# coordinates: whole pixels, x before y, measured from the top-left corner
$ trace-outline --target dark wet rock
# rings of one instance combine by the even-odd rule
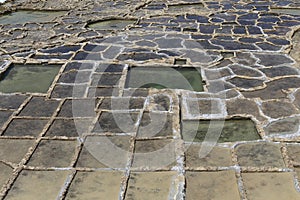
[[[246,115],[251,115],[257,119],[257,120],[262,121],[266,120],[266,118],[262,116],[261,115],[257,104],[254,102],[250,100],[246,99],[242,99],[238,98],[239,99],[233,99],[229,101],[226,102],[226,106],[228,115]]]
[[[0,108],[5,109],[18,109],[20,105],[24,102],[26,98],[28,98],[27,96],[19,95],[0,95]]]
[[[260,69],[265,75],[271,78],[278,77],[286,76],[291,75],[299,75],[299,72],[294,68],[286,66],[278,66],[280,67],[276,67],[266,68]]]
[[[92,77],[91,87],[92,86],[111,86],[118,85],[119,81],[121,77],[121,75],[119,74],[94,74]]]
[[[231,41],[235,40],[235,38],[231,36],[224,36],[218,35],[214,37],[215,39],[222,40],[226,40]]]
[[[37,59],[46,59],[44,60],[53,59],[65,59],[67,60],[71,58],[73,54],[69,54],[53,55],[36,55],[38,54],[34,55],[33,54],[32,58]]]
[[[104,98],[101,103],[99,108],[101,109],[108,110],[125,110],[138,109],[142,109],[144,105],[145,99],[146,98],[133,98],[127,97],[125,98]]]
[[[210,17],[215,17],[223,19],[226,21],[235,21],[237,16],[235,14],[229,13],[216,13],[214,14]]]
[[[13,112],[14,111],[0,111],[0,130],[1,128],[4,124],[9,119]]]
[[[187,19],[191,19],[195,20],[200,23],[209,23],[208,19],[209,21],[209,18],[208,17],[197,15],[187,14],[186,17]]]
[[[58,112],[58,117],[72,118],[83,117],[95,117],[96,115],[95,111],[97,107],[97,103],[100,101],[97,99],[67,99],[63,104],[60,109],[59,114]]]
[[[69,71],[64,73],[59,77],[58,83],[85,83],[89,82],[90,78],[91,71]]]
[[[237,18],[240,20],[255,20],[259,18],[257,17],[259,17],[257,13],[250,13],[243,15]]]
[[[249,79],[237,77],[233,78],[227,81],[234,85],[240,88],[245,89],[256,88],[254,87],[264,86],[264,81],[259,79]]]
[[[109,64],[102,63],[98,65],[97,64],[95,72],[106,72],[111,73],[109,72],[114,72],[119,73],[117,72],[122,72],[125,66],[126,65],[118,64]]]
[[[245,44],[233,41],[229,41],[219,40],[213,39],[215,40],[211,40],[212,43],[218,45],[222,46],[225,48],[223,49],[230,50],[257,50],[257,46],[256,48],[253,44]]]
[[[290,45],[290,41],[286,40],[287,39],[277,38],[267,38],[267,42],[268,41],[276,45]]]
[[[275,25],[276,24],[270,23],[258,23],[257,26],[261,27],[264,31],[267,30],[273,30]]]
[[[144,9],[153,10],[158,10],[165,9],[167,7],[166,4],[151,4],[147,5]]]
[[[277,118],[290,116],[294,114],[298,114],[298,112],[294,106],[290,103],[279,101],[270,101],[266,102],[263,102],[262,105],[262,110],[264,114],[272,118]]]
[[[269,7],[267,6],[256,6],[255,9],[255,11],[269,11]]]
[[[226,92],[220,94],[220,98],[223,98],[226,99],[224,98],[228,99],[235,98],[239,96],[240,96],[240,94],[237,90],[233,89],[232,89],[225,91]]]
[[[221,80],[217,80],[219,81],[209,81],[207,87],[209,92],[215,93],[223,91],[229,89],[234,88],[234,86],[233,85]]]
[[[182,43],[181,45],[182,40],[180,39],[157,39],[153,41],[158,44],[159,48],[165,49],[174,48],[182,48]]]
[[[271,99],[282,99],[287,97],[287,94],[282,90],[287,90],[293,88],[298,88],[300,84],[300,78],[294,77],[290,77],[292,78],[285,78],[276,80],[266,83],[267,84],[266,88],[259,90],[248,92],[242,92],[242,93],[245,97],[252,98],[260,98],[264,100]]]
[[[199,40],[195,41],[185,41],[184,44],[186,47],[186,48],[190,49],[191,48],[206,49],[221,49],[221,47],[214,45],[213,45],[209,42],[206,40]]]
[[[151,53],[134,53],[130,54],[120,54],[117,59],[122,61],[127,60],[143,61],[157,59],[161,59],[166,58],[166,56],[161,54]]]
[[[234,52],[222,52],[221,54],[223,58],[227,59],[232,58],[235,56]]]
[[[129,47],[124,49],[122,53],[140,53],[145,52],[150,53],[152,52],[151,49],[148,48],[146,44],[146,46],[141,45],[143,46],[139,47],[141,46],[137,47]],[[145,41],[140,41],[135,43],[139,43],[141,42],[146,43],[144,42],[149,43]],[[154,46],[158,46],[154,43],[153,42]]]
[[[275,121],[271,123],[266,127],[264,129],[266,133],[267,136],[275,134],[283,135],[290,134],[294,134],[298,132],[300,123],[299,117],[293,117],[289,118],[286,118]]]
[[[272,51],[278,51],[282,48],[279,46],[278,46],[265,42],[261,42],[263,43],[257,43],[255,44],[263,50]]]
[[[217,23],[221,23],[225,21],[224,19],[216,18],[217,17],[213,17],[209,20],[212,22]]]
[[[258,22],[275,23],[276,23],[280,21],[279,17],[261,17],[263,18],[258,19]]]
[[[115,59],[122,51],[122,47],[116,46],[112,46],[108,47],[103,53],[102,51],[102,57],[105,59]]]
[[[155,47],[157,44],[148,40],[144,40],[142,41],[136,42],[136,45],[141,46],[151,47]]]
[[[260,60],[259,64],[266,66],[275,66],[285,64],[293,63],[293,60],[292,60],[288,57],[282,54],[255,54],[255,58],[256,57]]]
[[[159,54],[164,54],[168,56],[174,57],[175,56],[179,56],[180,53],[175,53],[177,52],[173,51],[161,50],[163,51],[158,51]]]
[[[228,67],[237,75],[251,77],[261,77],[264,75],[258,71],[248,67],[246,67],[239,65],[232,65]]]
[[[53,167],[68,167],[70,166],[75,153],[76,145],[76,141],[51,140],[42,140],[39,144],[37,148],[34,152],[29,161],[26,165],[32,166]]]
[[[170,97],[169,97],[165,95],[161,94],[162,95],[157,95],[151,96],[149,108],[148,108],[149,110],[158,111],[168,111],[170,110],[171,102]]]
[[[82,52],[78,52],[74,58],[74,60],[102,60],[101,55],[100,57],[100,53],[92,53]]]
[[[243,166],[262,167],[277,167],[281,168],[286,166],[285,165],[281,154],[280,147],[280,146],[276,144],[262,143],[248,143],[250,144],[246,144],[238,145],[236,148],[236,152],[239,165]]]
[[[108,47],[106,46],[91,44],[87,44],[82,48],[86,51],[93,52],[101,52],[103,51]]]
[[[247,26],[247,29],[250,35],[264,34],[263,33],[262,31],[259,27],[255,26]]]
[[[117,96],[118,94],[119,89],[118,88],[108,87],[90,87],[88,91],[88,96],[89,98],[94,97],[102,97]]]
[[[219,68],[225,67],[231,64],[233,64],[233,62],[231,60],[227,59],[223,59],[217,63],[214,67]]]
[[[232,75],[232,74],[229,69],[225,68],[222,68],[218,70],[212,69],[208,69],[204,71],[205,75],[207,79],[212,80],[218,79]]]
[[[93,63],[87,63],[73,62],[69,62],[65,67],[64,71],[62,72],[66,72],[75,70],[79,70],[92,69],[93,67]]]
[[[246,34],[246,28],[243,26],[235,26],[233,30],[233,33],[236,34]]]
[[[128,97],[128,96],[133,97],[147,97],[149,94],[149,89],[145,88],[138,88],[136,89],[125,89],[123,93],[123,96]]]
[[[61,136],[72,137],[76,137],[80,136],[80,134],[87,132],[88,132],[89,129],[88,129],[91,124],[91,121],[89,120],[82,120],[76,119],[76,121],[73,119],[55,119],[54,121],[47,132],[46,131],[46,136],[50,136],[48,137],[55,136]]]
[[[293,47],[290,52],[290,56],[294,59],[299,63],[300,63],[300,30],[297,30],[294,34],[292,38]]]
[[[49,49],[42,49],[41,52],[46,53],[52,54],[63,53],[74,52],[78,51],[81,47],[80,45],[72,45],[70,46],[65,46],[57,47]]]
[[[216,29],[215,32],[215,33],[220,34],[232,34],[232,32],[233,26],[221,26],[221,28],[220,29]]]
[[[184,57],[190,58],[190,61],[196,63],[201,63],[205,64],[210,63],[218,59],[218,56],[214,55],[212,55],[206,54],[209,52],[201,52],[194,50],[184,50],[181,52],[184,52]]]
[[[221,28],[219,27],[221,26],[213,25],[200,25],[199,29],[200,27],[200,33],[207,34],[213,34],[215,29]]]
[[[168,136],[173,135],[172,125],[173,121],[172,119],[172,115],[163,113],[164,114],[149,112],[144,112],[141,121],[137,135],[137,137],[149,137]]]
[[[56,110],[60,102],[61,101],[46,100],[42,97],[33,97],[25,107],[24,107],[19,115],[20,116],[40,117],[51,117]]]
[[[256,21],[254,20],[247,20],[239,19],[237,20],[238,22],[241,26],[252,25],[256,25]]]
[[[172,31],[181,32],[181,28],[177,27],[166,27],[166,31]]]
[[[300,109],[300,90],[298,89],[294,94],[295,100],[294,98],[294,102],[293,102],[296,107]]]
[[[212,38],[212,36],[211,35],[197,34],[191,34],[191,38],[196,40],[200,39],[198,40],[207,40]]]
[[[38,137],[42,132],[44,128],[48,121],[49,120],[37,119],[14,119],[9,125],[7,129],[4,131],[4,135],[7,136],[33,136]]]
[[[300,148],[299,144],[288,144],[287,147],[288,152],[287,150],[287,152],[290,159],[291,163],[295,165],[299,165],[300,161]]]
[[[300,25],[300,22],[298,21],[282,21],[284,22],[280,22],[279,21],[278,26],[289,27],[296,26]]]
[[[249,119],[230,119],[226,120],[210,120],[188,121],[182,121],[182,136],[185,141],[194,142],[203,142],[207,134],[216,134],[220,133],[220,136],[217,141],[221,143],[224,142],[248,141],[256,140],[260,139],[253,121]]]
[[[97,31],[92,31],[90,30],[85,32],[79,33],[79,35],[77,36],[81,37],[86,38],[98,36],[98,35]]]
[[[221,115],[223,111],[222,108],[222,106],[219,100],[213,99],[205,99],[201,100],[187,100],[187,104],[189,112],[189,114],[200,116],[198,115],[214,115],[219,114]]]
[[[135,131],[135,125],[138,115],[138,113],[130,112],[119,113],[115,112],[102,112],[97,123],[96,124],[92,132],[103,132],[122,133],[131,133]]]
[[[77,86],[69,85],[56,85],[54,88],[53,92],[52,90],[51,98],[62,98],[73,97],[82,98],[84,96],[87,86],[85,85],[75,85]]]
[[[287,27],[276,27],[275,30],[265,31],[264,30],[265,34],[267,34],[277,36],[286,36],[287,33],[291,31],[291,28]]]

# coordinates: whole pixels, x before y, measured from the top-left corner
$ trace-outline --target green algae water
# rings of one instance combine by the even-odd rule
[[[125,28],[127,26],[131,24],[135,23],[135,20],[104,20],[106,21],[101,21],[89,24],[88,27],[95,30],[121,30]]]
[[[31,22],[34,23],[50,22],[56,18],[56,17],[60,17],[66,14],[68,12],[64,11],[42,11],[24,10],[20,10],[18,11],[10,13],[6,14],[5,14],[2,16],[0,16],[0,24],[22,24]]]
[[[51,85],[55,77],[58,73],[60,69],[61,65],[35,65],[13,65],[8,68],[0,77],[0,92],[5,93],[12,93],[19,92],[26,93],[24,92],[35,93],[46,93]]]
[[[248,141],[256,140],[261,139],[257,131],[256,127],[254,123],[251,119],[231,119],[223,121],[217,120],[208,121],[210,120],[190,121],[182,121],[182,136],[185,141],[203,142],[208,131],[213,134],[214,130],[217,131],[221,131],[220,137],[218,141],[220,143],[225,142]]]
[[[129,69],[127,76],[126,83],[125,87],[130,88],[151,88],[162,89],[166,88],[175,89],[182,89],[200,92],[203,91],[203,83],[201,73],[196,68],[188,67],[177,68],[157,67],[133,67]]]

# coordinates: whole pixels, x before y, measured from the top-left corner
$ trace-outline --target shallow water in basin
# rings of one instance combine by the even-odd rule
[[[64,11],[43,11],[21,10],[19,11],[18,11],[6,14],[2,16],[0,16],[0,24],[22,24],[31,22],[36,23],[49,22],[53,21],[56,17],[59,17],[64,15],[68,12]]]
[[[165,88],[176,89],[182,89],[194,91],[199,91],[197,92],[203,91],[203,84],[201,74],[196,68],[188,67],[178,68],[156,67],[133,67],[129,69],[126,82],[126,88],[152,88],[161,89]]]
[[[59,70],[61,66],[59,65],[13,65],[8,68],[0,77],[0,92],[6,93],[23,92],[29,92],[46,93],[48,90]]]

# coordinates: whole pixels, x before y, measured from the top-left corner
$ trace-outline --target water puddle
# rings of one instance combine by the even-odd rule
[[[178,67],[174,68],[160,67],[133,67],[129,69],[127,76],[125,88],[151,88],[162,89],[166,88],[175,89],[182,89],[200,92],[203,91],[203,83],[200,71],[195,68],[189,67],[181,67],[183,68]]]
[[[3,74],[0,74],[0,92],[6,93],[23,92],[30,92],[45,93],[47,92],[55,77],[60,69],[61,65],[40,65],[30,64],[26,65],[14,64],[9,67]]]
[[[218,135],[219,131],[221,131],[220,139],[219,137],[218,142],[220,143],[225,142],[248,141],[256,140],[260,139],[260,137],[253,121],[249,119],[232,119],[224,121],[218,120],[214,120],[210,121],[206,120],[194,121],[182,121],[182,135],[184,140],[187,141],[201,142],[204,141],[206,135],[209,134],[214,135]]]
[[[88,27],[89,28],[96,30],[121,30],[125,28],[127,26],[136,22],[135,20],[119,20],[113,19],[115,20],[110,20],[100,21],[93,23],[89,24]]]
[[[168,5],[168,11],[171,12],[185,11],[194,10],[200,10],[202,11],[207,10],[202,3],[197,3],[193,4],[180,4],[172,5]]]
[[[31,22],[34,23],[52,22],[55,18],[60,17],[66,14],[68,12],[64,11],[42,11],[24,10],[20,10],[18,11],[6,14],[0,17],[0,24],[22,24]]]
[[[185,59],[175,59],[174,61],[174,65],[186,65],[187,64],[187,60]]]
[[[272,11],[270,12],[283,14],[296,15],[300,15],[300,9],[296,8],[274,8],[270,10]]]

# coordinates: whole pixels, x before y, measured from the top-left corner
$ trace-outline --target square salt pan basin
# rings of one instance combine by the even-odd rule
[[[29,93],[46,93],[51,85],[55,77],[58,73],[62,65],[45,65],[31,64],[25,65],[17,64],[13,64],[4,72],[0,76],[0,92],[5,93],[14,93],[19,92],[24,93],[28,92]]]
[[[203,83],[200,71],[195,68],[191,67],[181,67],[183,68],[177,67],[173,68],[165,67],[131,67],[128,72],[126,82],[126,88],[151,88],[162,89],[166,88],[175,89],[182,89],[200,92],[203,91]]]
[[[34,23],[52,22],[55,18],[60,17],[66,14],[68,12],[64,11],[42,11],[24,10],[20,10],[18,11],[6,14],[2,16],[0,16],[0,24],[22,24],[31,22]]]

